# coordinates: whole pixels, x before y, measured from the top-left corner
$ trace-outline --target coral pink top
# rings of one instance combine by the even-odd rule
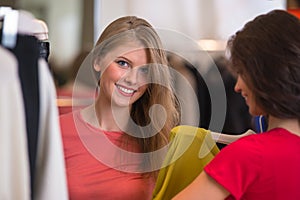
[[[137,142],[128,140],[126,144],[126,148],[121,148],[122,132],[107,132],[94,127],[83,120],[79,110],[75,112],[61,115],[60,119],[65,158],[67,178],[69,190],[70,200],[106,199],[105,200],[111,199],[116,200],[120,199],[125,200],[144,200],[151,199],[155,183],[153,178],[144,176],[140,173],[135,172],[135,168],[139,167],[140,161],[123,156],[129,152],[139,152]],[[121,151],[125,154],[120,154]]]

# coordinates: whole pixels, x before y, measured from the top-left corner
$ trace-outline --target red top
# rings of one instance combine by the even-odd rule
[[[222,149],[218,155],[206,166],[204,170],[232,194],[226,199],[269,200],[300,200],[300,137],[281,128],[277,128],[261,134],[252,135],[242,138]]]
[[[137,160],[132,160],[124,155],[129,152],[138,152],[137,142],[128,140],[125,146],[121,144],[123,132],[111,132],[103,131],[88,124],[82,119],[79,110],[75,112],[61,115],[60,119],[65,156],[67,177],[70,200],[108,199],[137,200],[144,200],[151,199],[155,183],[152,178],[146,178],[139,173],[137,173],[133,170],[139,165]],[[126,152],[120,157],[120,151]]]
[[[288,12],[293,15],[300,19],[300,8],[293,8],[295,9],[291,8],[286,10],[288,11]]]

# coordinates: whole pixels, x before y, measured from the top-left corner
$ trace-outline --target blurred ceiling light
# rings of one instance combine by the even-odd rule
[[[200,39],[202,40],[198,40],[198,44],[200,47],[202,49],[206,51],[225,51],[226,46],[227,42],[226,40],[220,40],[204,39]]]

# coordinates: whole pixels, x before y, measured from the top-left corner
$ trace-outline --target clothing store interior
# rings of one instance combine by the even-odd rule
[[[87,183],[82,190],[75,191],[80,185],[73,186],[71,181],[80,182],[80,178],[67,178],[69,173],[75,172],[70,164],[74,163],[74,168],[80,168],[79,163],[64,161],[82,151],[65,154],[70,149],[63,147],[68,136],[72,141],[71,135],[61,138],[61,116],[75,112],[93,105],[98,94],[100,81],[95,76],[92,58],[99,37],[104,29],[117,18],[124,16],[135,16],[145,19],[152,25],[159,36],[165,51],[172,79],[172,86],[181,111],[179,121],[168,137],[179,140],[174,132],[193,132],[193,134],[210,134],[212,140],[201,137],[203,141],[198,144],[192,144],[188,148],[196,148],[197,156],[202,143],[206,142],[208,151],[201,161],[180,160],[189,164],[185,166],[176,165],[177,160],[171,163],[173,174],[170,166],[163,166],[158,172],[154,193],[149,199],[170,199],[187,185],[212,157],[231,143],[248,134],[256,134],[266,131],[267,124],[263,115],[255,116],[249,114],[247,104],[241,94],[235,92],[236,76],[229,70],[226,47],[228,38],[256,16],[277,9],[285,10],[300,19],[300,1],[293,0],[168,0],[61,0],[0,0],[0,35],[1,89],[2,97],[0,103],[1,108],[0,155],[2,162],[0,166],[0,199],[114,199],[105,193],[102,198],[95,193],[95,198],[90,194],[83,195],[86,186],[90,183],[85,175],[82,181]],[[163,162],[174,156],[167,150]],[[187,174],[175,177],[179,171]],[[176,144],[169,141],[167,146]],[[197,165],[201,166],[196,171]],[[98,189],[102,186],[98,183]]]

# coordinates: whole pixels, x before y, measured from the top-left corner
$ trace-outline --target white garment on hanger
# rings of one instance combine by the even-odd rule
[[[44,21],[36,19],[33,14],[27,11],[23,10],[15,10],[9,7],[1,6],[0,7],[0,17],[3,21],[3,29],[2,42],[1,40],[2,45],[9,48],[13,48],[16,44],[17,40],[17,34],[28,35],[32,35],[36,37],[40,40],[43,41],[48,39],[48,29],[47,25]]]
[[[0,200],[10,200],[14,199],[19,200],[30,200],[30,179],[29,164],[26,129],[24,104],[23,101],[22,91],[18,74],[18,63],[14,55],[6,49],[0,46],[0,96],[1,94],[0,103],[0,158],[1,162],[0,167]]]
[[[66,177],[64,156],[60,130],[58,109],[56,103],[56,92],[54,82],[48,67],[48,65],[44,59],[39,59],[38,66],[39,71],[40,111],[39,135],[36,170],[35,189],[34,199],[41,200],[68,200],[68,194]]]
[[[236,135],[227,134],[221,133],[210,131],[211,134],[213,139],[217,142],[223,144],[229,144],[239,139],[240,138],[244,137],[249,135],[256,134],[253,130],[249,129],[246,132]]]

